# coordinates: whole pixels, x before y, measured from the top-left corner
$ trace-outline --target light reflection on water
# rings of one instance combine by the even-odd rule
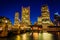
[[[17,35],[16,38],[16,40],[21,40],[21,36],[19,35]]]
[[[53,40],[53,38],[52,34],[48,33],[43,33],[43,40]]]
[[[53,35],[49,33],[38,33],[40,34],[36,33],[33,33],[33,36],[34,40],[53,40]]]
[[[35,32],[34,34],[33,32],[33,40],[38,40],[39,38],[38,39],[39,34]]]
[[[31,33],[26,33],[19,35],[14,36],[6,38],[0,38],[0,40],[53,40],[53,35],[49,33],[39,33],[35,32],[32,34],[33,33],[29,34]],[[33,36],[33,37],[32,38],[32,36]]]
[[[23,34],[22,36],[22,40],[27,40],[27,34]]]

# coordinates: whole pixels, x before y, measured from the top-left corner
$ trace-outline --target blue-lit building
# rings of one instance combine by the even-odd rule
[[[56,14],[54,14],[54,22],[55,26],[60,26],[60,15]]]

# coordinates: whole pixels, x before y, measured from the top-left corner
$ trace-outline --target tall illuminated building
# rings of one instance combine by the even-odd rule
[[[47,28],[49,26],[53,25],[52,21],[50,19],[50,13],[48,7],[49,6],[43,5],[41,9],[41,11],[42,15],[41,13],[42,20],[42,24],[43,28]]]
[[[30,7],[22,7],[22,23],[25,24],[30,25],[31,24],[30,21]]]
[[[54,25],[50,19],[50,13],[47,5],[43,5],[41,9],[41,16],[38,17],[37,22],[38,25],[42,25],[43,31],[43,32],[47,32],[48,26],[54,26]]]
[[[37,24],[40,25],[42,25],[42,17],[40,15],[37,20]]]
[[[58,14],[54,14],[54,25],[56,26],[60,26],[60,15]]]
[[[17,12],[16,11],[15,16],[14,24],[17,28],[17,26],[21,26],[20,25],[19,13]]]

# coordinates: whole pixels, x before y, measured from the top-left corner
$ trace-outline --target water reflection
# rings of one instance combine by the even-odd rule
[[[52,34],[48,33],[43,33],[43,40],[53,40],[53,38]]]
[[[52,34],[48,33],[33,33],[33,36],[34,40],[53,40],[53,38]]]
[[[36,32],[34,32],[33,35],[33,40],[38,40],[39,38],[38,39],[39,34]]]
[[[43,33],[39,33],[39,40],[43,40]]]
[[[17,35],[15,40],[21,40],[21,36],[19,35]]]
[[[0,38],[0,40],[54,40],[53,35],[49,33],[39,33],[36,32],[32,33],[26,33],[18,35],[5,38]]]
[[[27,34],[26,33],[22,35],[22,40],[27,40]]]

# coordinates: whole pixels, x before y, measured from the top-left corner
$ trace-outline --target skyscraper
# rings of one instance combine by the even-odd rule
[[[42,6],[41,10],[42,18],[42,23],[49,23],[50,21],[50,15],[49,11],[48,6]]]
[[[37,24],[40,25],[42,25],[42,17],[40,15],[37,20]]]
[[[54,25],[56,26],[60,26],[60,15],[58,14],[54,14]]]
[[[22,7],[22,23],[25,24],[30,25],[31,24],[30,21],[30,7]]]
[[[41,9],[41,16],[39,17],[38,18],[37,24],[40,25],[42,25],[43,31],[43,32],[47,32],[47,30],[45,30],[49,27],[47,26],[53,26],[54,25],[50,19],[50,13],[47,5],[43,5]]]
[[[15,16],[14,24],[16,27],[20,26],[20,24],[19,13],[17,12],[16,11]]]
[[[41,14],[42,12],[41,16],[42,14],[42,24],[43,28],[47,28],[48,26],[53,25],[52,21],[50,19],[50,13],[48,7],[49,6],[43,5],[41,9]]]

